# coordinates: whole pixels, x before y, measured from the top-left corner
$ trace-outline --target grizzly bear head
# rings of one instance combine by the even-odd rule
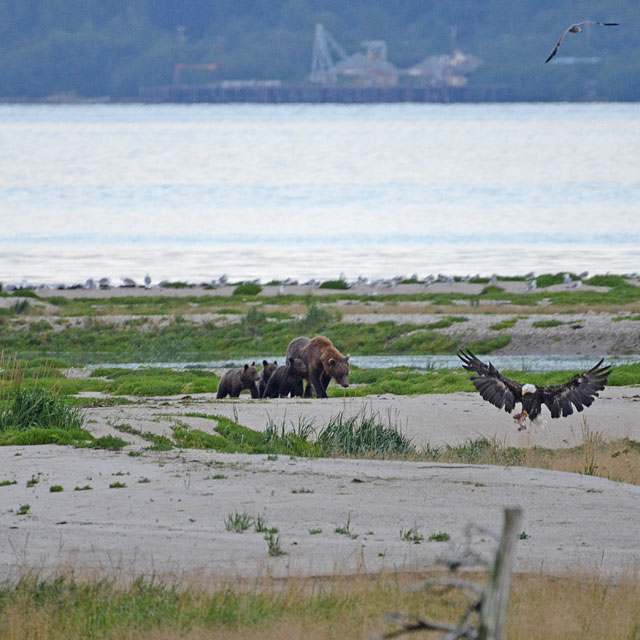
[[[344,387],[348,387],[349,385],[348,379],[349,371],[349,355],[348,355],[341,359],[333,358],[329,358],[327,362],[328,368],[328,372],[334,380]]]
[[[241,373],[241,378],[244,383],[249,384],[253,382],[255,383],[259,378],[259,375],[254,361],[251,365],[245,364],[243,369]]]
[[[273,373],[277,368],[277,360],[270,364],[267,360],[263,360],[263,368],[261,374],[261,379],[266,383]]]

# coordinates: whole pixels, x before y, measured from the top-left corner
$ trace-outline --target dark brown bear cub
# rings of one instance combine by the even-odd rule
[[[273,373],[278,369],[277,360],[270,364],[267,360],[263,360],[263,368],[261,372],[260,379],[258,385],[258,391],[259,397],[264,397],[264,393],[268,382]]]
[[[278,367],[269,380],[264,393],[262,397],[268,398],[285,397],[291,393],[291,397],[303,395],[303,381],[308,372],[307,367],[303,361],[299,358],[290,358],[287,365]]]
[[[306,377],[307,383],[304,396],[309,398],[313,389],[317,397],[327,398],[326,390],[331,379],[332,378],[343,387],[348,387],[349,363],[349,355],[343,356],[326,336],[317,336],[312,339],[305,337],[298,337],[291,341],[287,349],[286,355],[287,363],[290,358],[299,358],[307,365],[308,373]]]
[[[252,398],[259,398],[256,382],[259,377],[254,361],[251,365],[245,364],[243,368],[227,370],[222,377],[218,386],[216,399],[223,399],[228,395],[231,397],[238,397],[242,391],[249,390]]]

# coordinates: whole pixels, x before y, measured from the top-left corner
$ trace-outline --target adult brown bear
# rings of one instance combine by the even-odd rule
[[[312,339],[305,337],[299,337],[292,340],[288,346],[286,354],[286,361],[290,363],[290,358],[300,358],[307,366],[308,372],[306,377],[307,381],[305,392],[305,397],[311,397],[312,388],[317,397],[327,398],[326,390],[331,379],[332,378],[343,387],[348,387],[349,361],[349,355],[344,356],[334,347],[330,339],[324,336],[317,336]]]
[[[228,395],[231,397],[238,397],[243,390],[249,390],[252,398],[259,398],[258,390],[256,384],[259,377],[254,361],[251,365],[245,364],[243,368],[226,370],[219,383],[217,391],[217,399],[223,399]]]

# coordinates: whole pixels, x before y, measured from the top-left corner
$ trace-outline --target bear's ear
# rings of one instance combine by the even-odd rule
[[[273,363],[276,367],[277,366],[277,362],[275,359]]]
[[[253,367],[255,366],[255,362],[254,360],[251,364],[252,368]]]
[[[290,357],[288,361],[289,366],[294,366],[294,358],[292,357]]]
[[[267,366],[268,364],[267,360],[265,360],[267,359],[263,360],[263,366]]]
[[[248,363],[247,365],[246,363],[244,366],[244,371],[246,371],[249,367]]]
[[[336,362],[334,358],[330,358],[328,361],[329,366],[334,366]]]
[[[350,357],[350,354],[347,354],[346,358],[345,356],[345,361],[348,362]]]

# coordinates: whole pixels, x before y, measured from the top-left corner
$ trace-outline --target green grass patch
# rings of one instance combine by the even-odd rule
[[[255,454],[285,455],[311,457],[324,456],[390,457],[415,454],[415,449],[408,438],[404,436],[390,418],[385,422],[378,413],[369,414],[363,412],[355,417],[346,417],[341,413],[331,419],[325,427],[315,430],[312,423],[301,422],[296,426],[270,422],[264,433],[250,429],[222,416],[195,414],[186,414],[190,416],[215,420],[214,433],[209,433],[180,424],[171,428],[176,446],[187,448],[212,449],[224,452],[241,452]]]
[[[417,526],[415,526],[407,530],[401,529],[400,532],[400,537],[402,540],[414,543],[419,543],[424,541],[424,536],[419,533]]]
[[[109,379],[101,385],[103,392],[118,395],[129,395],[142,397],[168,395],[176,395],[194,393],[211,393],[216,392],[220,378],[213,373],[196,369],[186,369],[178,371],[166,368],[143,367],[138,369],[110,368],[97,368],[92,371],[92,378],[104,377]]]
[[[97,438],[93,442],[91,447],[96,448],[111,450],[113,451],[120,450],[129,443],[116,436],[110,435]]]
[[[564,283],[565,276],[565,272],[561,272],[554,274],[542,274],[536,277],[536,284],[538,288],[543,288]],[[572,280],[579,280],[578,276],[574,274],[568,274]]]
[[[456,350],[459,341],[440,334],[436,332],[418,329],[411,332],[411,334],[402,337],[388,339],[385,352],[388,353],[403,354],[432,355],[440,353],[449,353]]]
[[[511,337],[507,334],[500,334],[494,338],[484,339],[486,340],[473,341],[466,344],[465,347],[471,350],[478,355],[493,353],[493,352],[505,347],[510,343]]]
[[[433,534],[429,536],[428,541],[431,542],[445,542],[450,540],[451,538],[450,534],[449,534],[445,532],[439,532]]]
[[[254,523],[254,518],[245,512],[241,513],[235,512],[229,514],[225,520],[225,526],[226,530],[238,533],[242,533],[249,529]]]
[[[555,319],[549,319],[547,320],[540,320],[532,322],[532,326],[536,328],[551,328],[568,324],[568,323]]]
[[[64,491],[64,489],[62,485],[54,485],[50,486],[49,490],[51,493],[62,492]]]
[[[319,288],[322,289],[348,290],[349,286],[346,281],[342,280],[329,280],[321,283]]]
[[[112,424],[113,428],[123,433],[126,433],[138,436],[151,443],[149,449],[155,451],[167,451],[174,448],[174,444],[172,440],[166,436],[152,433],[153,432],[143,432],[134,428],[127,424]]]
[[[240,452],[256,454],[283,454],[312,457],[320,455],[322,450],[310,439],[313,434],[312,429],[299,425],[297,429],[287,429],[284,423],[280,426],[270,423],[264,433],[243,426],[223,416],[194,413],[189,413],[184,416],[210,419],[215,422],[214,433],[209,433],[196,429],[192,429],[185,425],[175,425],[172,430],[176,446],[187,448],[213,449],[218,451],[231,453]]]
[[[0,446],[55,444],[79,446],[86,446],[94,441],[94,437],[87,431],[83,429],[84,416],[80,410],[70,406],[59,396],[45,388],[22,386],[23,382],[22,378],[17,378],[13,381],[5,381],[0,388]]]
[[[256,296],[262,291],[262,287],[258,284],[254,283],[245,283],[237,286],[234,290],[232,296]]]
[[[342,412],[330,419],[326,427],[319,432],[317,438],[317,443],[327,455],[337,456],[372,457],[384,457],[405,456],[414,455],[416,451],[409,438],[403,435],[397,425],[393,424],[390,415],[386,421],[382,419],[379,413],[375,412],[368,413],[364,411],[356,416],[346,417]]]
[[[526,319],[528,316],[515,316],[493,324],[489,326],[489,329],[497,331],[500,331],[508,329],[513,328],[520,319]]]
[[[43,387],[29,388],[23,386],[3,387],[3,396],[0,400],[0,434],[9,430],[18,431],[34,428],[81,429],[83,422],[83,416],[80,410],[69,406],[58,396]]]
[[[35,445],[54,444],[70,446],[91,446],[95,438],[88,431],[81,429],[41,428],[33,427],[27,430],[14,430],[10,429],[0,432],[0,446],[20,446]]]
[[[460,323],[467,322],[469,318],[462,316],[447,316],[443,318],[431,323],[426,324],[424,328],[430,329],[434,329],[447,328],[451,326],[455,323]]]

